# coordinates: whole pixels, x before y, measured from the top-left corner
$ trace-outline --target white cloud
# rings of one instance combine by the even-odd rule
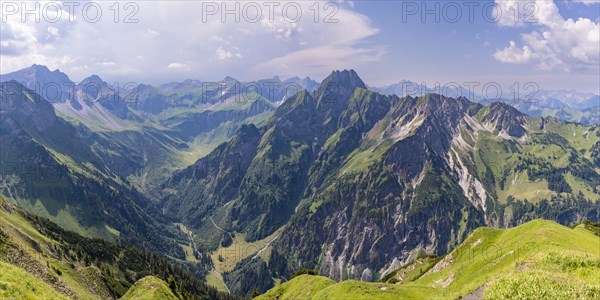
[[[233,57],[233,53],[229,51],[224,50],[222,47],[218,47],[216,51],[217,58],[220,60],[225,60],[230,58]]]
[[[545,0],[529,1],[512,1],[496,0],[497,4],[503,7],[503,11],[507,11],[511,5],[517,3],[523,7],[524,3],[536,4],[537,12],[534,16],[537,22],[529,24],[525,22],[526,18],[522,15],[516,23],[514,17],[506,13],[499,25],[504,26],[518,27],[527,25],[539,27],[537,30],[521,35],[524,46],[520,47],[511,41],[509,47],[498,51],[494,54],[495,58],[502,62],[519,64],[531,62],[536,63],[537,68],[544,70],[549,70],[557,68],[567,71],[590,69],[598,69],[600,62],[600,24],[587,18],[580,18],[576,20],[563,18],[554,2]]]
[[[190,68],[187,64],[174,62],[167,65],[167,68],[170,69],[178,70],[189,71],[190,69]]]
[[[378,29],[372,26],[369,19],[365,16],[350,10],[341,7],[335,17],[338,23],[315,23],[312,19],[304,20],[297,25],[285,25],[280,22],[269,26],[265,26],[266,30],[281,39],[288,41],[288,44],[296,45],[297,50],[290,51],[262,63],[253,68],[256,72],[267,75],[275,73],[284,76],[298,75],[298,70],[304,74],[316,74],[325,75],[334,69],[355,68],[362,64],[381,60],[385,52],[383,48],[366,42],[367,39],[379,33]],[[310,3],[301,2],[306,6]]]
[[[510,47],[498,51],[494,53],[494,57],[498,60],[505,63],[520,64],[524,64],[530,62],[532,58],[532,51],[528,46],[524,46],[521,48],[516,47],[516,43],[514,41],[510,41]]]

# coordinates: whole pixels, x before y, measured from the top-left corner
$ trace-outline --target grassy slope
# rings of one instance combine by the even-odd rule
[[[109,295],[108,291],[102,288],[102,284],[98,286],[99,290],[90,286],[90,278],[92,282],[94,274],[87,269],[92,267],[72,269],[68,263],[55,259],[41,256],[36,248],[38,247],[43,252],[50,252],[52,246],[59,245],[56,241],[48,238],[35,229],[29,221],[24,218],[21,214],[14,212],[12,213],[4,209],[0,209],[0,228],[4,234],[7,234],[10,239],[10,243],[18,248],[22,253],[21,257],[17,257],[17,260],[30,266],[37,274],[26,273],[31,277],[42,276],[63,282],[73,294],[82,299],[93,299],[97,298],[92,291],[100,294]],[[39,292],[46,292],[50,295],[57,294],[51,287],[45,283],[40,287]],[[8,296],[20,298],[19,294],[9,290],[6,295],[0,293],[1,296]],[[7,265],[18,269],[17,267],[0,261],[4,266]],[[21,277],[8,276],[15,280]]]
[[[0,298],[5,299],[67,299],[67,297],[54,291],[51,287],[39,279],[22,269],[7,263],[0,261]]]
[[[180,269],[166,263],[158,257],[150,257],[148,253],[135,252],[129,247],[122,248],[109,244],[103,244],[98,241],[81,238],[73,242],[74,238],[66,233],[50,231],[57,236],[42,233],[38,226],[45,226],[45,223],[36,223],[28,219],[22,210],[8,203],[0,195],[0,299],[27,299],[27,289],[36,288],[35,295],[50,295],[46,297],[38,297],[33,299],[61,299],[51,295],[80,299],[108,299],[125,294],[137,279],[150,274],[157,274],[162,278],[172,275],[179,286],[183,287],[183,293],[189,296],[221,297],[226,298],[226,294],[217,294],[215,289],[210,290],[199,281],[190,281]],[[29,283],[28,279],[15,271],[13,276],[12,269],[20,269],[30,277],[38,280],[44,284]],[[70,243],[89,244],[89,247],[73,247]],[[117,261],[110,260],[110,255],[118,255]],[[167,272],[162,275],[158,268]],[[191,290],[186,283],[194,286]],[[115,254],[115,247],[120,252]],[[101,255],[105,259],[98,259]],[[95,247],[92,251],[90,247]]]
[[[331,279],[321,276],[301,275],[294,278],[290,281],[284,283],[270,290],[256,299],[278,299],[282,300],[289,299],[309,299],[315,295],[318,292],[337,283]]]
[[[121,299],[126,300],[131,299],[140,300],[149,299],[147,300],[158,299],[165,300],[174,299],[178,299],[168,286],[166,282],[154,276],[148,276],[141,279],[132,286],[128,291]]]
[[[447,298],[455,298],[467,295],[483,286],[485,298],[525,297],[529,295],[540,298],[574,299],[578,297],[589,298],[600,298],[600,238],[581,226],[571,229],[550,221],[542,220],[535,220],[517,227],[508,229],[478,228],[464,242],[421,277],[412,282],[395,284],[389,283],[370,283],[351,280],[329,285],[318,285],[324,278],[308,280],[304,277],[298,277],[265,293],[258,299],[276,299],[277,296],[295,299],[416,299],[440,297]],[[307,290],[316,291],[311,298],[300,293]]]

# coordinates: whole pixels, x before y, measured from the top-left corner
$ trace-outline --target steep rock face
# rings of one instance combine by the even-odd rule
[[[464,231],[483,224],[483,212],[469,202],[463,194],[453,172],[445,162],[458,125],[472,105],[465,98],[453,99],[435,95],[420,98],[406,98],[396,103],[383,120],[390,120],[380,134],[362,140],[363,151],[367,151],[376,144],[374,152],[380,156],[360,163],[367,164],[367,168],[357,168],[354,162],[361,154],[351,157],[337,174],[343,173],[319,192],[308,196],[307,202],[311,204],[301,208],[292,220],[289,228],[276,243],[275,251],[303,254],[290,260],[302,267],[318,267],[321,273],[338,280],[353,278],[372,281],[395,259],[406,261],[411,250],[421,248],[429,252],[444,253],[456,242],[463,238]],[[466,222],[466,228],[461,229],[460,224]],[[466,220],[464,214],[471,216]]]
[[[523,128],[523,124],[526,116],[513,107],[507,104],[497,102],[492,104],[489,108],[489,113],[484,117],[484,121],[488,121],[494,124],[494,128],[499,131],[504,131],[511,136],[522,137],[525,133],[525,129]]]

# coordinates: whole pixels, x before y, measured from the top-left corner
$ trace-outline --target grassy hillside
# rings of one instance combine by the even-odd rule
[[[0,261],[0,298],[5,299],[67,299],[67,297],[53,290],[50,286],[21,268],[12,265],[4,262]]]
[[[148,276],[141,279],[133,285],[125,295],[120,299],[125,300],[148,300],[159,299],[163,300],[178,299],[178,298],[172,291],[166,282],[154,276]]]
[[[154,287],[156,295],[176,295],[186,298],[230,299],[229,295],[220,292],[201,281],[192,274],[162,257],[131,246],[114,244],[103,240],[86,238],[72,232],[65,231],[50,221],[32,215],[6,202],[0,196],[0,298],[33,299],[56,299],[65,298],[88,299],[116,299],[126,294],[133,284],[143,278],[148,279],[137,283],[143,287]],[[159,278],[168,281],[169,285],[157,285]],[[130,293],[136,300],[139,292],[134,291]],[[137,291],[149,289],[137,287]],[[168,292],[163,291],[165,286]]]
[[[417,264],[417,268],[404,267],[384,278],[385,282],[372,283],[352,280],[335,283],[327,278],[319,276],[302,275],[270,290],[256,299],[395,299],[454,298],[463,297],[473,293],[486,299],[598,299],[600,295],[600,237],[586,228],[593,228],[589,224],[578,226],[572,229],[547,220],[534,220],[514,228],[498,229],[483,227],[476,230],[459,246],[432,266],[428,265],[429,259],[421,259],[412,263]],[[421,274],[413,270],[425,270],[421,266],[425,266],[426,271]]]
[[[258,297],[257,299],[278,299],[282,300],[291,299],[312,299],[319,291],[336,284],[336,282],[326,277],[321,276],[307,275],[306,274],[295,277],[291,280],[280,285],[270,290],[266,293]]]

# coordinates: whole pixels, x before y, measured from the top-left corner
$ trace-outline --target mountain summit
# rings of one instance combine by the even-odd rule
[[[45,99],[52,103],[68,101],[69,95],[69,88],[74,84],[67,75],[59,70],[50,71],[46,66],[34,64],[30,67],[26,68],[0,76],[0,82],[14,80],[20,83],[39,94]]]
[[[345,70],[341,71],[334,71],[322,81],[319,88],[316,93],[317,95],[318,103],[334,103],[340,100],[347,99],[356,88],[366,89],[366,85],[354,70]]]

